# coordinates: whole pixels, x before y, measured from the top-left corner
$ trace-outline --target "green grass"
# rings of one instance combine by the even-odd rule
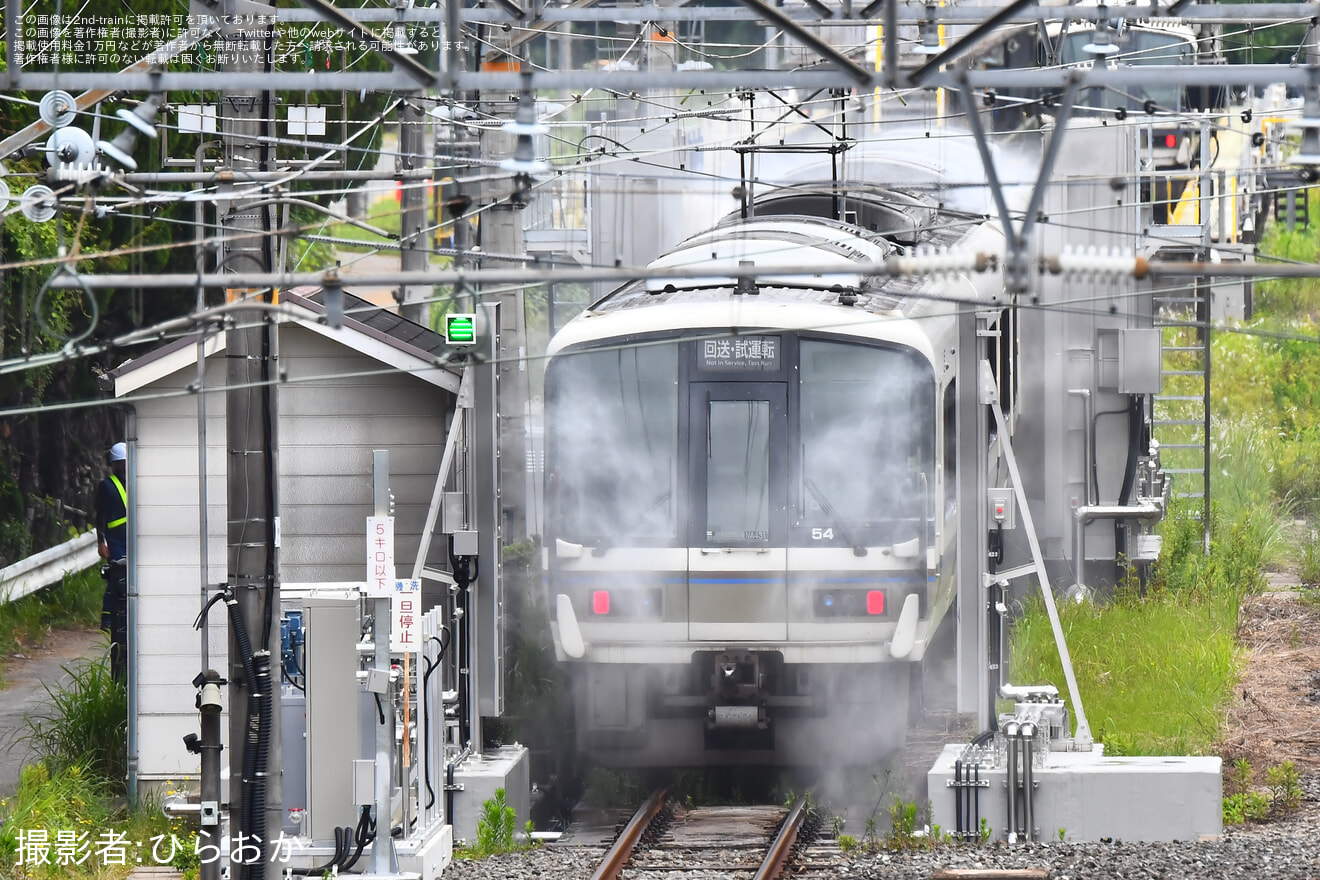
[[[0,800],[0,877],[65,876],[70,866],[28,865],[38,859],[29,852],[19,859],[20,833],[28,838],[31,831],[44,832],[53,844],[60,832],[87,833],[89,839],[95,839],[106,827],[111,814],[103,781],[80,767],[71,767],[52,774],[44,763],[36,763],[23,768],[17,791],[11,798]]]
[[[43,641],[52,630],[95,627],[99,624],[102,597],[104,592],[104,581],[99,575],[99,567],[94,567],[81,572],[65,576],[61,584],[53,585],[16,601],[0,605],[0,686],[4,685],[4,664],[13,654],[22,652]]]
[[[1235,543],[1220,541],[1209,558],[1183,553],[1144,594],[1132,586],[1120,589],[1110,602],[1060,603],[1061,621],[1093,735],[1104,744],[1108,754],[1207,754],[1213,752],[1224,711],[1238,677],[1239,651],[1236,639],[1238,605],[1244,593],[1256,588],[1252,559],[1230,559]],[[1052,682],[1062,690],[1064,678],[1043,602],[1033,595],[1013,631],[1011,668],[1015,684]],[[1190,516],[1179,516],[1168,527],[1199,545],[1200,524]]]
[[[49,878],[83,878],[87,880],[120,880],[140,865],[150,867],[170,865],[183,870],[185,878],[196,879],[197,870],[195,834],[183,821],[166,819],[156,801],[148,800],[132,810],[114,806],[116,799],[106,783],[84,767],[74,766],[53,772],[42,762],[25,767],[15,796],[0,801],[0,880],[45,880]],[[49,846],[43,851],[38,842],[43,838]],[[121,853],[124,864],[117,864]]]
[[[1120,587],[1108,601],[1060,604],[1061,621],[1092,732],[1110,754],[1211,754],[1218,740],[1224,712],[1239,676],[1241,657],[1236,635],[1241,600],[1263,587],[1262,566],[1278,534],[1278,509],[1267,500],[1258,506],[1216,505],[1210,554],[1201,554],[1201,524],[1188,507],[1175,507],[1161,527],[1165,547],[1144,591],[1135,581]],[[1064,678],[1043,602],[1033,595],[1017,622],[1012,635],[1010,668],[1014,684],[1051,683],[1063,689]]]
[[[377,199],[370,204],[365,217],[358,218],[361,222],[386,234],[382,235],[351,223],[337,223],[328,225],[322,235],[359,242],[361,246],[346,244],[335,244],[336,250],[342,253],[370,253],[385,245],[397,246],[401,228],[401,208],[399,202],[390,195]],[[432,255],[431,262],[438,265],[448,265],[451,257]],[[428,193],[425,225],[431,226],[431,205]],[[398,253],[393,246],[383,253]]]
[[[365,217],[360,218],[364,223],[377,228],[389,235],[382,236],[350,223],[339,223],[328,226],[324,234],[328,236],[362,242],[363,247],[355,247],[347,245],[336,245],[338,250],[350,253],[368,253],[380,245],[396,244],[401,225],[401,210],[398,202],[391,197],[378,199],[371,204]]]
[[[1289,280],[1257,284],[1257,314],[1249,323],[1220,326],[1212,330],[1212,546],[1209,555],[1201,554],[1201,525],[1186,511],[1174,511],[1161,527],[1165,545],[1147,590],[1120,589],[1111,601],[1061,608],[1064,628],[1093,733],[1115,754],[1212,753],[1242,664],[1236,639],[1240,601],[1261,587],[1265,567],[1296,567],[1307,581],[1320,579],[1320,545],[1312,535],[1320,522],[1320,304],[1320,283]],[[1063,678],[1042,603],[1032,600],[1017,621],[1012,638],[1013,683],[1049,682],[1062,687]],[[1261,243],[1261,252],[1310,263],[1320,259],[1320,223],[1288,233],[1272,225]],[[1169,394],[1199,394],[1199,377],[1171,377],[1164,391]],[[1192,330],[1169,329],[1167,342],[1188,345],[1196,341]],[[1199,466],[1201,460],[1180,460],[1176,449],[1163,457],[1165,466]],[[1173,403],[1161,402],[1156,416],[1190,418]],[[1162,441],[1200,441],[1199,428],[1189,428],[1185,437],[1163,436]],[[1290,528],[1297,516],[1310,520],[1302,532]],[[1320,218],[1320,196],[1312,195],[1313,216]],[[1197,356],[1189,353],[1183,367],[1192,368]]]

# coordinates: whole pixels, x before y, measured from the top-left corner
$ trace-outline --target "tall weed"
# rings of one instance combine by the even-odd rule
[[[66,865],[39,866],[34,871],[18,865],[19,832],[45,831],[53,844],[59,832],[87,833],[89,839],[94,839],[105,830],[111,813],[107,805],[104,783],[94,775],[77,765],[52,773],[44,763],[39,762],[23,768],[18,788],[13,797],[0,801],[0,877],[8,870],[11,876],[17,876],[19,868],[27,874],[42,872],[50,876],[66,876],[70,867]]]
[[[1253,510],[1232,521],[1218,515],[1213,519],[1211,553],[1201,554],[1201,526],[1191,510],[1177,505],[1162,525],[1164,545],[1144,594],[1138,589],[1120,589],[1109,603],[1066,603],[1058,609],[1092,731],[1113,754],[1206,754],[1218,739],[1221,716],[1237,682],[1239,654],[1236,638],[1238,610],[1243,597],[1262,588],[1260,569],[1264,534],[1270,530]],[[1032,596],[1015,626],[1010,649],[1013,683],[1063,683],[1062,668],[1042,601]]]
[[[99,658],[85,661],[72,667],[63,667],[65,675],[57,684],[45,686],[49,698],[44,712],[26,717],[19,739],[27,744],[57,774],[68,768],[79,767],[117,790],[123,785],[126,775],[127,696],[123,684],[115,681],[110,675],[108,648]]]
[[[1306,279],[1276,279],[1256,284],[1257,307],[1277,317],[1320,319],[1320,288]],[[1260,253],[1293,262],[1312,263],[1320,262],[1320,231],[1314,223],[1308,227],[1298,227],[1290,231],[1282,224],[1270,223],[1263,235],[1258,249]],[[1320,196],[1313,187],[1307,190],[1310,216],[1315,217],[1320,209]]]

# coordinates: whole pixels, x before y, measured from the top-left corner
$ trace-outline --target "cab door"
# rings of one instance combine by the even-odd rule
[[[690,405],[692,479],[688,579],[689,638],[696,640],[735,641],[777,641],[787,638],[786,542],[787,520],[787,386],[783,383],[747,382],[692,383]]]

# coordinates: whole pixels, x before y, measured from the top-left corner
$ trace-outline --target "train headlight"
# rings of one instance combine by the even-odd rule
[[[816,617],[841,618],[885,617],[887,611],[886,591],[879,589],[831,589],[815,591],[813,595],[813,609]]]
[[[885,595],[883,591],[879,590],[872,590],[867,592],[866,599],[866,605],[867,613],[871,615],[883,615],[885,612]]]
[[[663,591],[659,589],[643,589],[623,587],[610,590],[599,589],[589,591],[588,596],[591,613],[596,617],[608,616],[613,620],[620,621],[636,619],[659,619],[663,617],[664,602]]]

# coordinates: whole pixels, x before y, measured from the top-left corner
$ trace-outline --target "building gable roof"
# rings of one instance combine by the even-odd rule
[[[323,289],[317,287],[304,287],[280,293],[279,323],[291,323],[336,342],[392,368],[409,373],[422,381],[452,393],[458,393],[461,369],[444,363],[445,345],[443,338],[431,330],[347,293],[343,295],[343,317],[341,327],[331,328],[326,320]],[[187,367],[196,365],[196,335],[179,338],[148,353],[125,363],[109,373],[115,384],[115,397],[122,397]],[[225,350],[225,333],[212,333],[205,341],[206,357]]]

